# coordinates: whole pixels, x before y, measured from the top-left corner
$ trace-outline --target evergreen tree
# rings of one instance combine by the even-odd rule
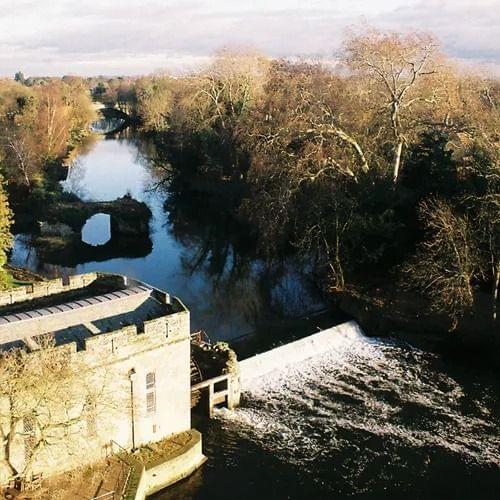
[[[19,71],[15,73],[14,80],[22,84],[25,84],[25,80],[26,82],[24,75],[22,71]]]

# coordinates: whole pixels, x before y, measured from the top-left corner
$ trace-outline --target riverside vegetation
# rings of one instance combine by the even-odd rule
[[[138,78],[29,79],[17,74],[17,82],[3,81],[0,87],[1,157],[3,174],[11,200],[43,200],[62,195],[51,180],[51,167],[84,139],[94,116],[89,95],[130,115],[153,140],[156,150],[155,162],[159,175],[158,189],[193,183],[227,201],[235,220],[249,228],[259,253],[270,258],[293,252],[301,256],[327,294],[362,288],[368,281],[379,289],[396,288],[397,293],[415,292],[426,299],[424,306],[448,317],[448,330],[460,330],[464,320],[472,315],[490,332],[498,331],[497,314],[500,280],[500,165],[499,160],[500,84],[497,79],[455,66],[431,35],[386,33],[365,29],[363,33],[352,32],[345,40],[334,67],[318,63],[271,60],[257,53],[224,50],[216,54],[211,65],[195,74],[175,78],[164,74]],[[4,256],[9,244],[10,211],[3,193],[0,232]]]

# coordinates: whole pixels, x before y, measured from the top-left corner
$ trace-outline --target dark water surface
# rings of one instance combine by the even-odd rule
[[[204,449],[209,459],[205,466],[189,479],[155,496],[155,500],[192,499],[333,499],[337,498],[404,499],[499,499],[500,483],[500,382],[498,378],[444,363],[439,357],[396,342],[359,336],[355,338],[338,337],[338,347],[331,352],[308,360],[300,365],[270,374],[250,387],[244,397],[242,406],[233,412],[220,410],[215,420],[194,422],[203,433]]]
[[[234,249],[230,228],[225,227],[227,223],[212,202],[191,204],[179,193],[176,202],[166,189],[155,189],[162,177],[151,164],[155,158],[154,148],[145,138],[131,134],[115,138],[102,138],[86,153],[79,156],[69,171],[67,180],[63,182],[64,190],[77,195],[85,201],[110,201],[128,194],[149,206],[153,215],[150,227],[152,249],[145,257],[133,258],[115,257],[98,262],[92,261],[69,268],[56,262],[44,262],[30,243],[31,234],[16,234],[11,264],[32,269],[52,276],[93,271],[113,272],[135,277],[180,297],[191,310],[192,329],[204,328],[212,338],[219,340],[233,338],[259,329],[262,324],[297,316],[324,308],[322,299],[305,277],[297,263],[291,261],[269,266],[242,248]],[[108,229],[94,219],[87,224],[84,237],[86,242],[105,242]]]
[[[157,495],[156,499],[285,499],[374,498],[465,499],[500,498],[500,382],[496,376],[447,364],[438,356],[399,343],[362,337],[339,338],[336,350],[266,377],[250,387],[244,396],[242,407],[232,413],[220,411],[214,421],[200,419],[194,423],[202,432],[208,463],[189,479]],[[123,137],[98,141],[90,152],[81,155],[73,166],[63,187],[86,200],[112,200],[127,194],[147,203],[152,211],[151,233],[152,251],[140,258],[115,257],[99,262],[86,262],[73,269],[40,260],[28,234],[17,235],[11,262],[53,275],[99,270],[120,273],[135,277],[180,296],[191,310],[193,328],[203,328],[215,339],[234,339],[250,331],[258,332],[239,344],[246,354],[267,348],[272,344],[331,325],[335,318],[324,314],[308,321],[289,319],[323,308],[323,302],[295,261],[269,266],[238,246],[225,217],[220,215],[211,202],[195,204],[178,192],[174,197],[166,189],[152,189],[161,178],[152,164],[155,152],[144,137]],[[87,241],[104,242],[106,229],[94,222],[87,225]]]

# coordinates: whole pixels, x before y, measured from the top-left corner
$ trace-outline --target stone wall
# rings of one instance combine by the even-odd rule
[[[39,453],[33,467],[33,473],[53,474],[98,461],[116,450],[115,443],[128,450],[190,429],[190,324],[189,312],[180,301],[172,299],[173,309],[179,311],[163,317],[144,322],[144,328],[139,329],[135,326],[127,326],[119,330],[99,334],[85,339],[83,350],[78,350],[75,343],[65,344],[55,349],[65,349],[79,366],[86,366],[88,371],[82,375],[82,383],[92,382],[100,392],[100,409],[95,419],[95,430],[91,432],[87,421],[83,417],[72,428],[69,436],[46,447]],[[148,409],[147,375],[155,373],[155,410]],[[24,467],[24,439],[21,432],[14,443],[16,459],[19,469]],[[8,478],[6,471],[0,468],[0,483]],[[78,280],[80,286],[86,286],[89,277]]]
[[[98,278],[98,273],[89,273],[85,274],[70,276],[66,283],[61,278],[38,282],[29,285],[18,287],[6,292],[0,293],[0,306],[3,306],[16,303],[79,289],[88,286]]]
[[[124,460],[129,463],[134,470],[133,474],[124,495],[125,500],[144,500],[149,496],[187,477],[197,469],[206,461],[206,457],[202,454],[202,435],[196,430],[192,428],[189,432],[190,438],[189,442],[178,448],[175,452],[171,453],[166,452],[166,456],[156,463],[143,465],[138,456],[125,455]],[[174,441],[179,436],[174,436]]]
[[[167,460],[152,467],[146,467],[144,473],[144,478],[142,481],[143,491],[147,495],[151,495],[187,477],[203,464],[207,460],[202,452],[202,436],[197,430],[191,429],[192,439],[189,444],[185,446],[174,455],[169,456]],[[145,497],[135,497],[141,500]]]
[[[343,347],[346,342],[350,343],[352,338],[363,336],[363,332],[359,326],[355,321],[349,321],[298,340],[257,355],[251,357],[239,362],[241,390],[244,391],[251,381],[260,377],[276,369],[282,369],[287,366],[295,364],[314,356],[322,354]]]

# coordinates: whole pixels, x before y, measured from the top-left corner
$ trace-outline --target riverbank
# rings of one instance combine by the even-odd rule
[[[332,305],[357,321],[367,335],[381,337],[392,336],[405,341],[415,346],[449,355],[473,364],[489,365],[498,368],[498,357],[500,353],[500,339],[498,319],[496,323],[491,319],[491,303],[487,295],[477,294],[474,311],[463,317],[456,329],[451,329],[452,323],[446,315],[434,312],[431,307],[430,301],[418,294],[395,286],[387,282],[378,284],[347,287],[343,290],[334,290],[331,294]]]

